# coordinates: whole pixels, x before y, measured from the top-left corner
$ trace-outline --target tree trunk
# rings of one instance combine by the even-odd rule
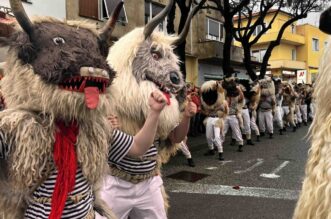
[[[247,73],[251,79],[251,80],[255,81],[257,78],[256,74],[252,66],[252,62],[251,57],[250,47],[248,42],[243,41],[242,45],[244,50],[244,62],[245,68],[247,71]]]
[[[233,73],[234,70],[233,69],[231,66],[231,50],[233,38],[233,32],[232,34],[233,28],[232,24],[233,25],[231,21],[226,21],[229,19],[226,19],[224,23],[225,33],[225,40],[223,48],[223,60],[222,65],[224,73],[224,74],[226,77],[230,77]]]
[[[176,49],[175,48],[175,52],[178,56],[180,61],[179,66],[180,64],[180,69],[183,75],[183,77],[186,81],[186,63],[185,65],[186,58],[186,54],[185,50],[186,44],[186,40],[184,40],[182,44],[178,45]],[[180,34],[184,27],[189,13],[189,7],[188,10],[182,11],[181,12],[181,16],[179,25],[178,30],[178,34]]]
[[[173,5],[168,15],[167,16],[167,33],[170,34],[175,34],[175,30],[174,23],[175,18],[176,4],[173,4]]]

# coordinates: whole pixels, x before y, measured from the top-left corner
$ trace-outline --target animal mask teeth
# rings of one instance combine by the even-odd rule
[[[96,87],[98,88],[100,93],[104,93],[109,85],[109,79],[103,78],[93,77],[87,76],[85,77],[78,76],[64,80],[64,82],[63,82],[58,85],[60,89],[61,89],[78,92],[83,92],[86,86],[87,87]]]

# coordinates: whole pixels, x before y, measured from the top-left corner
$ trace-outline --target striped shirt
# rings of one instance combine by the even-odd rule
[[[155,169],[156,163],[157,147],[159,144],[157,140],[154,143],[144,155],[138,159],[129,157],[130,156],[125,156],[127,153],[126,148],[117,146],[125,143],[119,143],[119,141],[124,142],[128,142],[132,141],[131,136],[123,135],[123,132],[115,130],[114,133],[114,139],[111,149],[109,157],[109,164],[115,165],[119,169],[133,175],[138,174],[144,174],[149,172]]]
[[[76,173],[75,185],[73,191],[67,196],[77,196],[81,197],[78,202],[68,198],[64,209],[61,218],[64,219],[81,219],[86,217],[89,212],[93,207],[94,196],[92,192],[92,189],[87,180],[83,174],[81,169],[82,168],[78,167]],[[49,177],[34,191],[32,195],[33,197],[30,202],[25,213],[25,219],[48,219],[51,209],[51,204],[48,200],[51,200],[52,195],[54,190],[56,179],[58,173],[56,169],[54,168]],[[116,149],[117,153],[112,153],[113,151],[111,148],[109,159],[111,158],[116,160],[120,160],[127,154],[131,147],[133,142],[133,137],[119,131],[114,131],[112,140],[111,147],[112,148]],[[0,159],[6,159],[10,151],[10,147],[5,143],[6,141],[4,134],[0,131]],[[39,201],[43,199],[48,201],[45,202]]]

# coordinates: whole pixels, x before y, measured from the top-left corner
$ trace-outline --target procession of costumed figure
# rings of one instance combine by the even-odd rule
[[[244,95],[239,85],[238,85],[235,77],[226,77],[222,82],[222,87],[226,90],[225,94],[227,103],[228,103],[229,111],[228,115],[225,120],[224,125],[224,129],[222,137],[222,141],[224,142],[225,138],[225,136],[229,128],[231,128],[232,134],[232,143],[230,144],[234,144],[236,140],[239,143],[238,152],[242,152],[243,150],[243,140],[241,131],[244,127],[243,122],[242,111],[244,104],[245,98],[244,100]]]
[[[262,136],[266,134],[264,133],[268,130],[269,138],[273,138],[273,113],[274,115],[276,105],[275,88],[273,80],[268,76],[263,77],[265,78],[259,80],[259,82],[261,89],[261,96],[258,109],[258,119],[260,131]]]
[[[330,143],[331,134],[330,130],[331,124],[331,90],[330,86],[331,80],[331,54],[330,43],[328,43],[328,47],[324,50],[324,54],[321,59],[319,73],[314,89],[313,97],[315,101],[316,111],[312,125],[310,130],[311,146],[309,150],[308,159],[305,170],[305,176],[300,196],[299,197],[294,214],[294,219],[322,219],[331,218],[331,201],[330,196],[331,192],[331,161],[330,157],[331,151],[331,141]],[[331,35],[331,27],[330,23],[331,19],[331,8],[329,8],[321,14],[320,21],[320,29],[326,33]]]
[[[106,60],[109,46],[107,42],[116,21],[116,16],[109,21],[100,34],[92,26],[81,22],[60,21],[50,17],[41,17],[31,21],[25,12],[20,0],[10,0],[11,7],[16,19],[21,27],[8,38],[0,38],[0,46],[9,46],[6,63],[5,75],[1,82],[1,90],[4,96],[6,104],[6,109],[0,113],[0,217],[7,219],[36,218],[99,218],[102,214],[106,218],[113,218],[113,214],[95,193],[96,186],[107,170],[107,154],[111,147],[112,135],[112,128],[107,118],[107,110],[110,106],[110,100],[106,96],[115,73],[107,64]],[[116,14],[118,15],[122,4],[118,4]]]
[[[137,159],[130,157],[124,157],[120,162],[113,161],[110,167],[110,173],[105,181],[102,193],[103,197],[118,217],[123,218],[165,218],[168,203],[160,173],[161,164],[167,162],[170,156],[180,148],[180,143],[187,134],[190,118],[196,111],[196,106],[191,102],[186,100],[186,85],[178,65],[179,61],[173,50],[178,45],[185,39],[188,32],[191,17],[196,8],[190,13],[183,31],[179,36],[167,36],[162,32],[154,31],[167,15],[175,0],[170,0],[166,7],[144,27],[136,28],[122,37],[111,47],[108,59],[109,65],[115,70],[117,74],[111,87],[110,101],[113,103],[111,111],[117,116],[122,130],[133,135],[141,128],[148,114],[148,98],[152,90],[158,89],[162,91],[167,98],[167,104],[161,114],[155,141],[145,155]]]
[[[225,91],[222,86],[222,81],[217,81],[211,80],[203,83],[200,90],[201,94],[201,107],[202,113],[208,117],[204,120],[204,124],[206,128],[206,137],[208,146],[208,150],[205,154],[206,156],[215,154],[215,149],[217,149],[219,157],[219,160],[224,160],[223,151],[223,145],[222,138],[224,127],[224,121],[228,113],[228,107],[227,103],[225,99]]]

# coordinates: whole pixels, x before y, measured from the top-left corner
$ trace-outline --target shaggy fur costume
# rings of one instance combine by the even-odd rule
[[[296,99],[296,94],[292,85],[292,84],[286,81],[283,81],[282,84],[283,93],[282,91],[283,99],[283,106],[288,106],[289,108],[289,114],[284,117],[284,120],[285,124],[290,124],[293,126],[297,126],[295,125],[295,121]]]
[[[244,105],[244,98],[241,100],[239,100],[239,96],[238,85],[235,77],[224,78],[222,85],[224,88],[226,92],[226,97],[236,98],[236,100],[238,103],[236,106],[236,116],[238,120],[240,129],[241,128],[242,130],[244,126],[242,114],[242,110]]]
[[[327,48],[321,61],[319,74],[314,89],[313,97],[316,105],[316,113],[312,125],[310,129],[311,147],[309,151],[305,172],[305,177],[303,183],[302,190],[294,214],[294,219],[327,219],[331,218],[331,210],[330,206],[331,202],[330,196],[331,192],[331,174],[330,170],[331,162],[330,158],[331,150],[330,140],[331,134],[331,91],[330,87],[331,79],[331,65],[330,61],[331,57],[331,52],[330,48]]]
[[[222,82],[212,81],[213,80],[203,83],[200,90],[201,94],[201,103],[204,114],[209,115],[217,115],[220,119],[216,122],[216,126],[223,130],[225,117],[228,115],[228,110],[227,103],[225,99],[225,91],[222,86]],[[205,126],[206,124],[205,120],[204,122]]]
[[[7,109],[0,113],[0,129],[4,132],[6,144],[10,145],[10,153],[5,165],[1,164],[0,175],[0,212],[7,219],[22,219],[32,192],[50,175],[50,169],[54,167],[52,150],[54,143],[55,121],[60,118],[64,121],[77,121],[79,128],[76,147],[77,162],[90,185],[96,190],[99,181],[107,171],[107,156],[111,139],[112,128],[106,116],[111,102],[107,96],[101,94],[98,106],[95,110],[88,109],[85,104],[84,94],[60,89],[57,84],[47,83],[34,70],[30,64],[23,65],[21,60],[17,56],[17,49],[11,47],[7,56],[7,68],[4,77],[1,81],[1,88],[6,101]],[[39,22],[51,22],[62,23],[77,28],[86,28],[96,35],[95,31],[86,25],[75,22],[71,23],[65,23],[49,18],[36,20],[35,24]],[[108,218],[113,218],[113,214],[105,206],[97,196],[93,207],[100,210],[102,214]],[[109,87],[106,92],[109,92]]]
[[[261,96],[267,96],[265,97],[271,96],[273,100],[274,103],[276,102],[275,89],[274,81],[273,81],[271,77],[267,76],[265,76],[264,79],[260,79],[259,82],[261,90]],[[273,105],[272,111],[274,112],[275,110],[276,104]]]
[[[174,86],[169,79],[171,76],[168,72],[180,72],[178,64],[179,62],[177,57],[173,52],[173,48],[172,44],[177,38],[173,36],[167,36],[163,33],[154,31],[147,40],[143,34],[144,28],[137,28],[132,31],[121,38],[111,47],[108,62],[111,67],[117,72],[117,76],[114,81],[111,87],[110,98],[112,105],[111,113],[115,113],[118,117],[123,131],[133,135],[139,131],[145,122],[149,108],[147,100],[150,94],[156,89],[160,89],[160,85],[169,87],[178,91],[176,94],[170,93],[170,104],[165,107],[160,115],[156,138],[163,140],[160,148],[158,148],[157,165],[155,169],[147,174],[133,176],[125,172],[111,167],[111,174],[118,177],[133,183],[137,183],[159,174],[161,165],[169,160],[180,148],[180,144],[171,144],[168,137],[171,132],[181,121],[183,112],[185,108],[185,84],[181,74],[178,74],[179,84]],[[155,51],[165,58],[161,58],[159,62],[155,62],[150,55],[150,51]],[[163,194],[166,210],[169,206],[167,196],[163,188]]]

